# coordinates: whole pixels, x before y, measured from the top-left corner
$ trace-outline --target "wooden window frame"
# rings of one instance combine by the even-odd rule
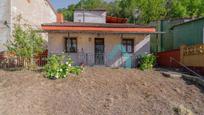
[[[77,53],[78,49],[78,47],[77,38],[75,37],[69,37],[71,38],[65,37],[65,52],[68,53]],[[69,51],[71,50],[68,51],[67,43],[68,39],[70,39],[72,46],[73,44],[73,40],[76,40],[76,50],[74,51]]]
[[[134,53],[134,39],[122,39],[122,45],[125,49],[127,54],[128,53]],[[127,51],[128,47],[128,45],[127,41],[131,41],[131,48],[132,48],[131,52],[129,52]],[[124,45],[124,40],[126,43]]]

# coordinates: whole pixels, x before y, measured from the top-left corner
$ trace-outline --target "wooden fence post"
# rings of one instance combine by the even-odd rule
[[[186,46],[185,45],[181,45],[183,46],[180,46],[180,63],[184,63],[184,50]]]

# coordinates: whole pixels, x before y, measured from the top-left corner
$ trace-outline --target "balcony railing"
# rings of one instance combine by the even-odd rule
[[[91,53],[87,53],[79,52],[77,53],[73,53],[67,54],[69,53],[61,54],[54,54],[57,55],[63,55],[68,57],[68,56],[72,58],[75,62],[76,65],[84,64],[87,65],[103,65],[110,66],[115,63],[116,63],[120,66],[124,67],[129,66],[133,67],[137,66],[138,62],[137,59],[138,61],[139,56],[135,55],[136,54],[119,53],[116,57],[112,57],[110,54],[102,53],[96,53],[98,54]],[[50,54],[52,55],[55,53]]]

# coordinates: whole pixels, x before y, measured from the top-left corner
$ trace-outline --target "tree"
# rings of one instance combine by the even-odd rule
[[[76,9],[106,9],[108,4],[103,0],[80,0],[78,4],[76,4]]]
[[[58,9],[58,12],[62,13],[64,15],[64,19],[69,21],[73,21],[74,11],[77,9],[89,9],[87,10],[96,9],[109,9],[109,5],[103,0],[80,0],[79,3],[75,4],[77,5],[73,4],[68,6],[68,8],[66,8]]]
[[[134,18],[134,13],[135,9],[136,9],[140,8],[137,6],[139,6],[138,2],[139,4],[139,0],[124,0],[120,1],[120,5],[119,3],[120,9],[120,14],[121,16],[119,17],[128,18],[130,22],[133,22]]]
[[[65,20],[73,21],[74,10],[75,10],[76,5],[72,4],[73,5],[69,5],[68,8],[66,8],[58,9],[58,12],[62,13],[64,17]]]
[[[204,16],[204,4],[203,0],[172,0],[172,3],[169,11],[167,17],[174,18],[181,18],[185,17],[196,18],[203,16]]]
[[[43,40],[41,35],[29,25],[23,24],[25,25],[23,25],[19,23],[14,25],[13,38],[12,40],[8,41],[8,44],[6,44],[7,48],[10,52],[12,52],[18,57],[22,58],[24,63],[24,67],[26,67],[27,68],[29,64],[31,65],[35,64],[33,62],[33,58],[43,51]]]
[[[62,9],[64,16],[65,14],[65,19],[72,20],[73,20],[73,14],[75,9],[82,9],[80,8],[87,9],[106,9],[108,13],[108,15],[113,16],[124,18],[128,18],[130,23],[134,22],[136,17],[134,15],[139,12],[140,15],[137,18],[137,22],[140,23],[148,23],[155,20],[160,20],[166,18],[181,18],[188,17],[195,18],[199,17],[204,16],[204,4],[203,0],[115,0],[109,3],[108,3],[103,0],[80,0],[80,2],[75,5],[72,5],[67,8]]]

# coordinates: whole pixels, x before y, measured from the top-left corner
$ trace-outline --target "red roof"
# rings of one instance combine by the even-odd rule
[[[84,23],[79,23],[69,22],[67,23],[56,23],[44,24],[42,25],[42,29],[46,31],[78,31],[83,32],[81,31],[88,32],[113,32],[130,33],[152,33],[156,32],[155,28],[151,26],[140,25],[128,24],[102,24]]]
[[[108,16],[106,18],[106,23],[127,23],[128,19],[126,18],[121,18]]]

